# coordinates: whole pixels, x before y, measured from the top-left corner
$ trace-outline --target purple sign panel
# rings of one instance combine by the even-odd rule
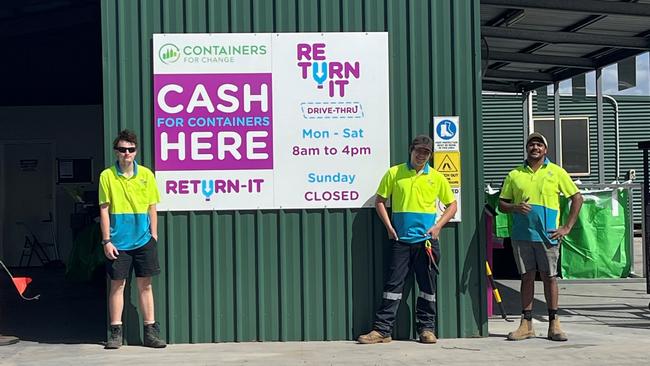
[[[156,152],[155,167],[158,171],[206,170],[238,170],[273,169],[273,160],[272,81],[271,72],[257,74],[154,74],[154,119]]]

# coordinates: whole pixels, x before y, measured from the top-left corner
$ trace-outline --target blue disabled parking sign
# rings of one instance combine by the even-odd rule
[[[453,121],[446,119],[439,122],[436,127],[436,133],[439,138],[443,140],[448,140],[452,139],[456,136],[457,130],[457,126]]]

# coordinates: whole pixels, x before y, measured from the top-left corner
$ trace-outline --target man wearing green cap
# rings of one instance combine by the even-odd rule
[[[402,294],[404,281],[409,272],[414,271],[419,289],[416,312],[417,329],[421,343],[436,343],[435,331],[437,263],[440,257],[440,250],[438,238],[442,228],[457,212],[457,203],[447,179],[428,165],[432,151],[432,139],[425,135],[418,135],[410,144],[408,162],[391,167],[384,176],[377,191],[375,204],[378,215],[386,228],[388,236],[392,241],[392,256],[388,277],[385,283],[382,303],[376,315],[372,331],[359,337],[358,341],[363,344],[386,343],[392,340],[391,333]],[[447,208],[437,221],[437,200],[441,201]],[[390,197],[393,217],[389,217],[386,207],[386,202]]]
[[[537,131],[528,136],[526,143],[527,157],[523,164],[510,172],[506,177],[501,191],[499,207],[501,211],[511,213],[513,221],[511,237],[514,255],[521,278],[522,319],[518,329],[508,334],[508,340],[521,340],[535,337],[532,322],[532,312],[535,275],[539,271],[543,282],[549,317],[548,339],[556,341],[567,341],[567,336],[561,328],[557,315],[558,305],[557,264],[559,253],[559,245],[563,237],[569,233],[575,223],[583,201],[578,189],[565,170],[552,162],[546,157],[548,146],[546,138]],[[572,202],[567,221],[560,227],[559,198],[560,192]]]

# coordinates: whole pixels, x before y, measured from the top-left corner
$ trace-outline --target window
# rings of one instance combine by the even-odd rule
[[[562,166],[566,171],[572,175],[590,175],[589,125],[589,121],[587,117],[567,117],[561,119],[561,127],[562,139],[561,150]]]
[[[553,118],[533,118],[533,130],[541,133],[546,137],[549,144],[547,156],[550,160],[559,164],[572,176],[586,176],[590,174],[589,128],[589,118],[580,116],[572,116],[570,117],[560,117],[560,124],[561,128],[560,133],[561,142],[560,149],[560,157],[558,160],[555,155],[555,126]]]

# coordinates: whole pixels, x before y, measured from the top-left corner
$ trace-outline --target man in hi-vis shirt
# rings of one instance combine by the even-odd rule
[[[392,241],[392,257],[388,277],[385,283],[382,303],[376,315],[372,331],[359,337],[358,341],[363,344],[386,343],[392,340],[391,333],[402,294],[405,279],[410,271],[414,271],[419,289],[416,312],[417,329],[421,343],[436,343],[435,328],[436,304],[436,285],[440,250],[438,238],[442,228],[457,212],[457,204],[449,183],[443,175],[428,165],[432,151],[432,139],[425,135],[419,135],[410,144],[409,162],[391,167],[383,177],[376,194],[376,210],[387,231],[388,236]],[[436,222],[438,198],[447,208]],[[387,214],[386,201],[391,198],[392,218]]]
[[[548,146],[546,138],[540,133],[534,132],[528,136],[526,145],[527,157],[523,164],[513,170],[506,176],[500,196],[499,207],[501,211],[512,214],[513,223],[511,237],[514,255],[521,278],[522,319],[519,328],[507,335],[508,340],[521,340],[535,337],[532,320],[535,275],[539,271],[543,282],[549,317],[548,339],[556,341],[567,341],[567,336],[562,330],[557,315],[558,303],[557,265],[559,254],[559,246],[562,238],[570,232],[576,220],[583,201],[578,189],[565,170],[552,162],[546,157]],[[560,192],[571,200],[571,206],[567,221],[560,227],[559,196]]]
[[[132,132],[124,129],[114,140],[113,147],[116,158],[115,164],[101,172],[99,188],[100,221],[105,255],[108,259],[107,272],[111,280],[109,299],[110,333],[105,349],[119,349],[123,343],[122,328],[122,315],[124,304],[124,287],[133,267],[139,293],[140,307],[144,323],[144,333],[143,346],[155,348],[164,348],[167,344],[160,337],[159,325],[154,319],[154,302],[152,286],[152,277],[160,273],[157,251],[157,213],[156,206],[160,198],[154,175],[151,170],[136,163],[135,158],[137,154],[137,136]]]

